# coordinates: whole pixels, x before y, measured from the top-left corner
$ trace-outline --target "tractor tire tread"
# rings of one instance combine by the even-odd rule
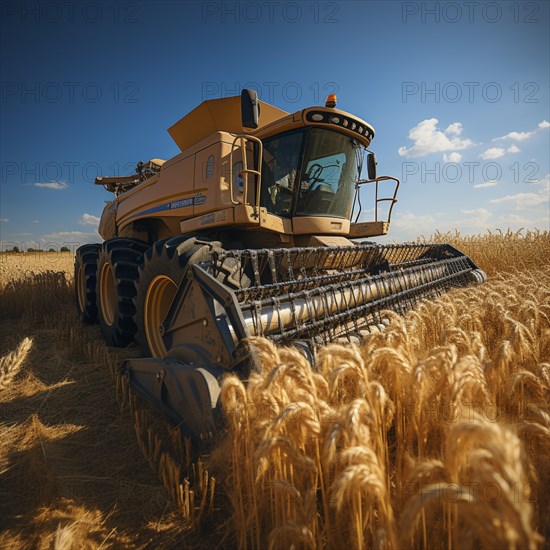
[[[157,275],[163,274],[171,277],[178,286],[185,274],[188,264],[205,261],[213,248],[221,247],[220,243],[200,236],[192,235],[181,235],[176,237],[161,240],[154,243],[144,256],[144,259],[139,271],[139,277],[136,283],[136,294],[134,300],[136,313],[134,319],[137,326],[136,339],[140,345],[144,355],[151,356],[151,351],[147,340],[144,317],[145,300],[150,283]]]
[[[99,311],[99,319],[101,328],[108,345],[119,347],[124,347],[133,342],[137,326],[134,321],[135,309],[134,300],[136,292],[136,283],[139,278],[139,268],[143,260],[144,254],[150,249],[148,244],[134,239],[116,238],[104,243],[99,254],[98,267],[98,272],[107,261],[111,266],[115,282],[116,300],[114,318],[112,325],[108,325]],[[99,296],[99,287],[100,281],[97,281],[96,291]]]
[[[82,320],[86,324],[92,324],[97,323],[96,279],[97,265],[101,244],[87,244],[78,248],[75,254],[75,295],[77,311]],[[81,265],[83,268],[82,273],[84,277],[85,297],[84,307],[81,309],[78,293],[79,273]]]

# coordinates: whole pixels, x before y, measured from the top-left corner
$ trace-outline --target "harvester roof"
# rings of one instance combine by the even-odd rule
[[[204,101],[168,129],[169,134],[182,151],[186,149],[210,135],[218,131],[223,131],[235,133],[242,133],[243,129],[241,121],[241,109],[240,96],[231,97]],[[261,111],[260,128],[269,124],[289,114],[290,113],[264,102],[260,101]]]

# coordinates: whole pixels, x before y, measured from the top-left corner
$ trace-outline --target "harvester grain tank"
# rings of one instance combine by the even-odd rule
[[[372,126],[356,116],[336,108],[336,97],[329,97],[325,106],[313,106],[291,114],[259,100],[253,91],[243,90],[242,96],[205,101],[167,130],[182,151],[170,160],[153,159],[137,166],[135,174],[123,177],[101,177],[95,181],[116,195],[103,210],[99,230],[104,242],[78,248],[75,261],[76,305],[85,323],[98,322],[109,346],[125,346],[137,339],[144,358],[124,361],[121,368],[133,386],[159,407],[193,439],[208,440],[216,433],[220,380],[227,371],[245,375],[253,361],[245,341],[252,335],[265,336],[279,343],[297,345],[309,356],[316,345],[340,339],[353,340],[384,324],[383,310],[405,311],[422,298],[435,296],[450,288],[486,280],[485,274],[466,256],[448,244],[378,245],[365,239],[387,234],[399,184],[398,178],[377,175],[376,157],[368,149],[375,135]],[[374,192],[374,219],[362,222],[361,187],[370,186]],[[364,160],[368,177],[361,180]]]

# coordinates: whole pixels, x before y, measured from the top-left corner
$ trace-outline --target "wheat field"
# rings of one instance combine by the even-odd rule
[[[133,393],[116,371],[121,358],[139,356],[134,347],[123,350],[105,347],[97,326],[81,326],[73,309],[72,254],[0,254],[0,418],[1,548],[358,548],[402,549],[541,548],[549,544],[550,521],[550,232],[512,232],[466,238],[457,233],[432,235],[428,240],[449,242],[472,257],[491,277],[486,285],[456,289],[431,302],[423,302],[403,318],[389,311],[390,322],[385,331],[373,334],[359,345],[332,345],[317,349],[314,369],[295,349],[276,347],[268,340],[253,338],[249,345],[262,367],[245,382],[231,374],[224,379],[221,397],[226,430],[213,454],[197,459],[193,449],[157,412]]]

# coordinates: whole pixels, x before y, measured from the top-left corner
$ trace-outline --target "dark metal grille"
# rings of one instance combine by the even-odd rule
[[[424,244],[376,245],[370,243],[346,247],[311,247],[284,249],[236,250],[218,253],[209,267],[213,275],[230,272],[226,282],[232,286],[250,333],[267,336],[278,342],[306,339],[325,343],[345,336],[350,337],[383,323],[383,310],[393,310],[402,314],[423,298],[438,295],[454,286],[463,286],[475,280],[471,273],[478,268],[468,257],[447,244]]]

